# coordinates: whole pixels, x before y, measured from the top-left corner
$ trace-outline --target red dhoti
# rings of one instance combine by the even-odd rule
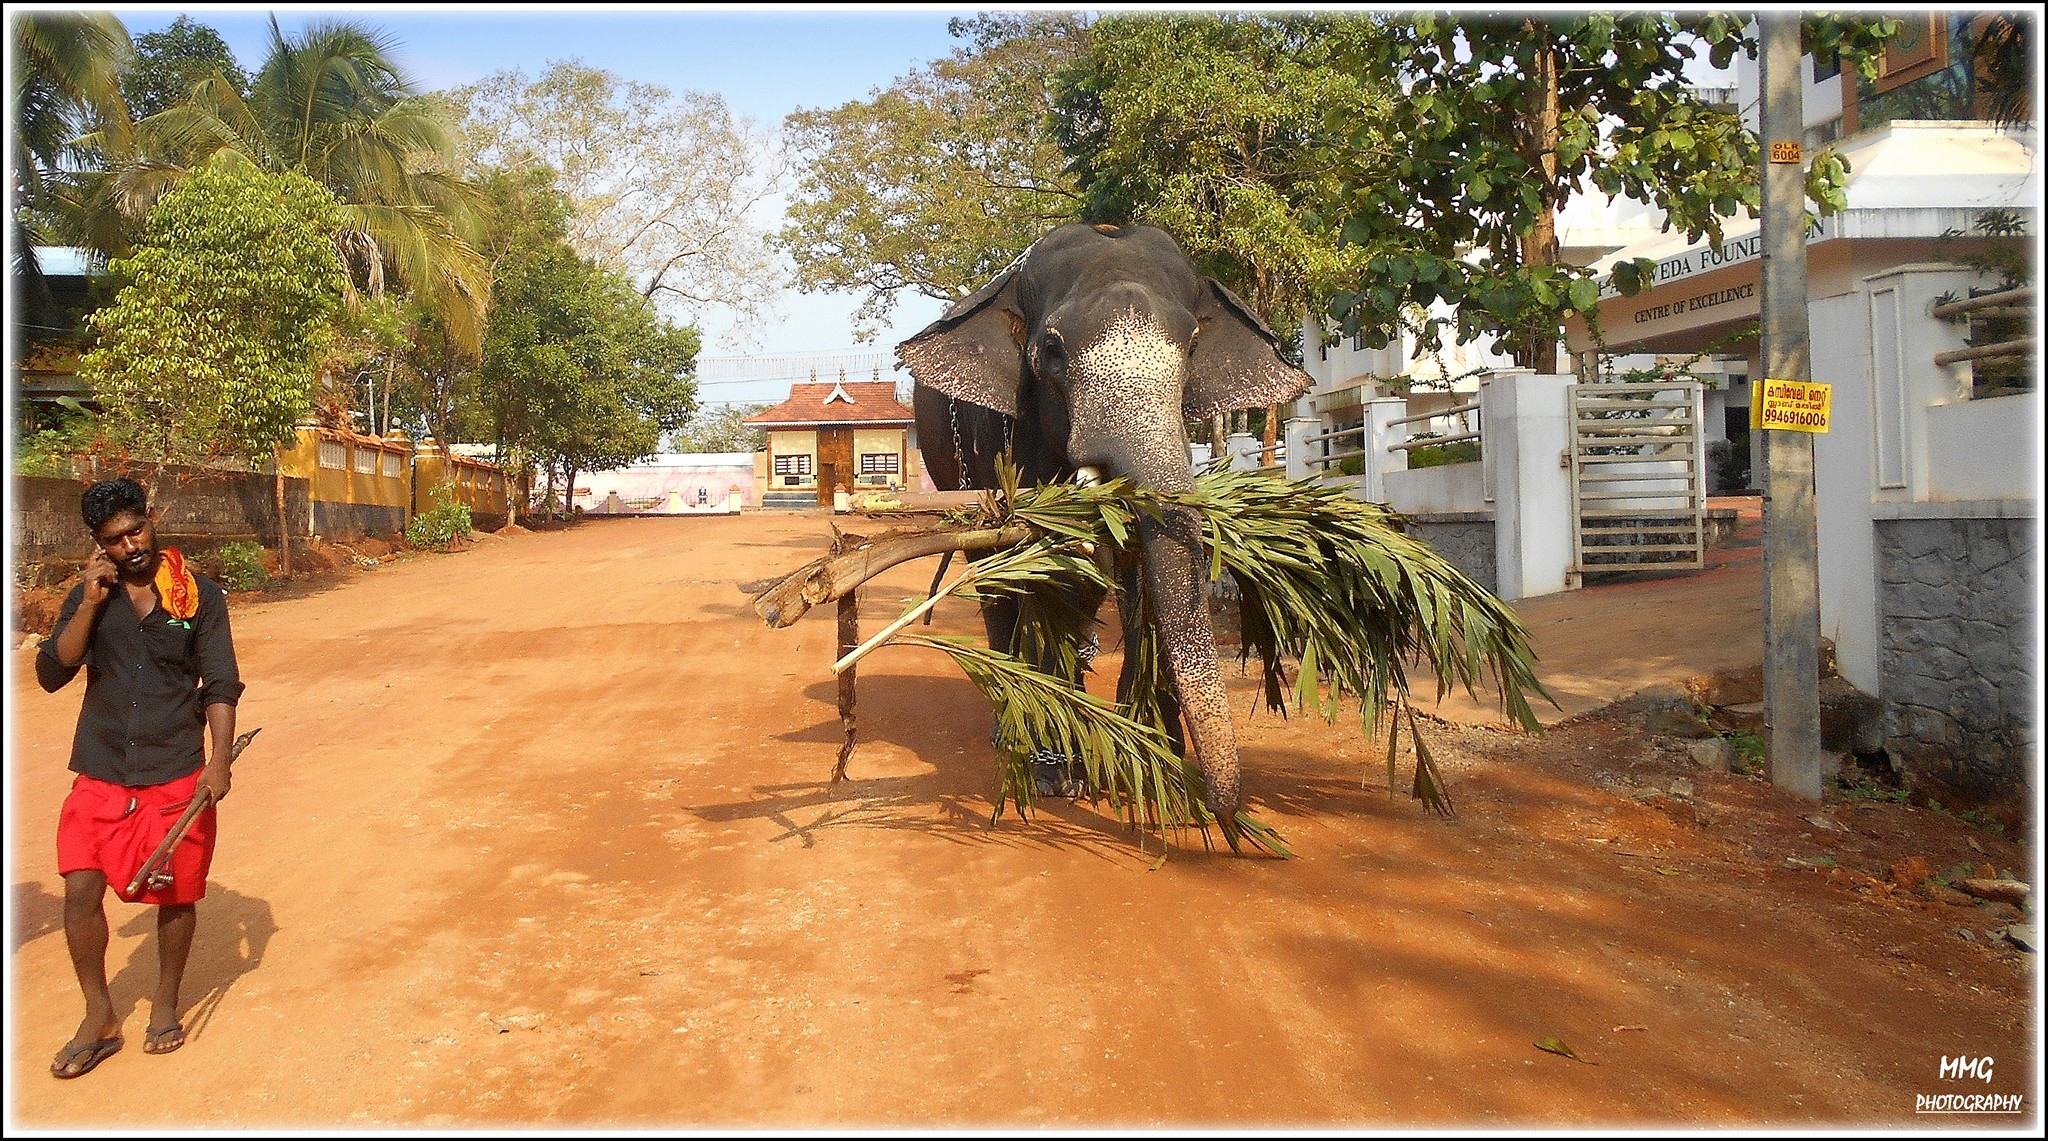
[[[202,899],[214,849],[216,811],[211,805],[198,815],[164,865],[174,881],[169,887],[128,895],[127,886],[188,807],[202,770],[197,768],[187,776],[156,786],[126,787],[78,774],[61,810],[57,840],[59,873],[99,869],[123,901],[153,904],[183,904]]]

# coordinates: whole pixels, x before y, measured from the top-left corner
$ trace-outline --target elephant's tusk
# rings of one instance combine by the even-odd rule
[[[1080,486],[1092,486],[1099,485],[1102,481],[1102,471],[1098,466],[1089,465],[1076,468],[1074,482]]]

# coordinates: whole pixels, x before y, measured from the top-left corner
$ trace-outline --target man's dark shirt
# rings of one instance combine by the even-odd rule
[[[160,599],[147,617],[139,619],[118,583],[101,611],[82,663],[87,673],[86,690],[73,743],[70,770],[128,787],[153,786],[181,778],[204,764],[204,705],[220,702],[235,705],[244,689],[235,658],[224,592],[212,581],[195,573],[199,603],[195,617],[181,623],[164,610]],[[77,613],[84,597],[82,584],[68,594],[49,638],[41,646],[36,659],[38,681],[47,692],[54,692],[73,679],[79,667],[61,665],[54,653],[58,636]]]

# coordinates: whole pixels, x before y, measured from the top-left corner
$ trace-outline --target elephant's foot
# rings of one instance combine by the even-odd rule
[[[1033,751],[1030,761],[1034,792],[1039,796],[1075,799],[1087,795],[1087,787],[1083,775],[1082,761],[1051,749],[1040,748]]]

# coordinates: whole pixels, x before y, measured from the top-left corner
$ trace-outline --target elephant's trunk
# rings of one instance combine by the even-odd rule
[[[1146,585],[1155,611],[1162,648],[1179,700],[1197,764],[1205,776],[1207,806],[1223,827],[1227,838],[1235,837],[1234,818],[1242,806],[1239,760],[1203,585],[1199,519],[1191,510],[1175,509],[1157,518],[1141,517],[1138,528]]]

